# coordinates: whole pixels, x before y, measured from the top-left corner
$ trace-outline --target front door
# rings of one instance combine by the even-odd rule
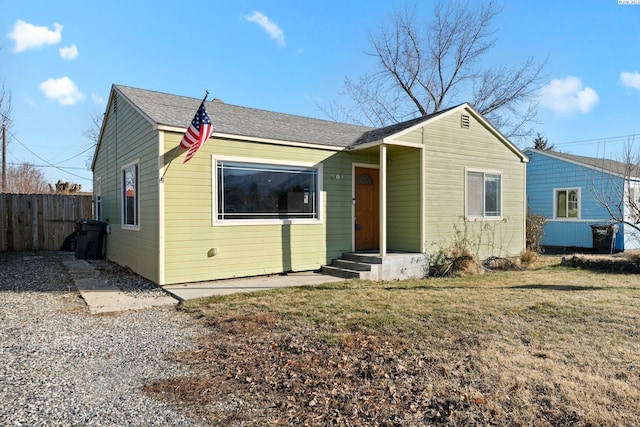
[[[354,176],[355,184],[355,250],[379,250],[379,170],[372,168],[356,167]]]

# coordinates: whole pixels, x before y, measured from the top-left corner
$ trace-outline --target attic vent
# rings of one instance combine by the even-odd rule
[[[225,104],[224,103],[224,101],[218,98],[214,98],[213,101],[215,103]]]
[[[469,115],[462,114],[461,117],[461,127],[464,128],[468,129],[470,125],[470,122]]]

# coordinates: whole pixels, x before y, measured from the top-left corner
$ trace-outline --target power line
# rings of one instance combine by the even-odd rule
[[[587,144],[594,144],[601,143],[609,141],[621,140],[622,139],[627,140],[632,139],[636,137],[640,137],[640,134],[630,134],[626,135],[611,137],[599,138],[583,140],[571,141],[555,143],[552,144],[557,145],[566,145]]]
[[[93,144],[86,149],[75,155],[69,158],[62,161],[56,163],[56,165],[61,165],[61,164],[73,159],[85,153],[90,150],[95,148],[95,146]],[[68,167],[65,168],[73,169],[74,168]],[[78,169],[82,169],[80,168],[75,168]]]
[[[7,130],[7,131],[13,139],[25,149],[42,161],[48,165],[47,167],[51,167],[78,178],[91,181],[91,179],[84,177],[68,171],[60,167],[49,162],[45,159],[41,157],[30,149],[24,144],[13,134]]]
[[[56,166],[48,165],[33,164],[29,163],[30,165],[31,166],[41,168],[53,168],[60,169]],[[8,162],[7,165],[12,166],[20,166],[26,163],[22,162],[18,161],[19,162]],[[77,167],[65,167],[64,169],[76,170],[80,170],[87,171],[87,168]]]

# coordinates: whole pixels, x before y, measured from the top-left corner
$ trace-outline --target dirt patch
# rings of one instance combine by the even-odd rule
[[[245,322],[251,325],[252,319],[238,319],[225,325],[217,325],[218,331],[204,339],[198,351],[176,355],[178,360],[199,370],[207,366],[201,375],[158,381],[147,386],[145,390],[153,395],[191,407],[198,415],[217,425],[376,425],[389,426],[437,424],[455,420],[463,425],[482,425],[492,418],[492,405],[488,405],[481,391],[471,388],[454,392],[433,389],[433,377],[454,378],[459,375],[469,375],[474,369],[472,360],[462,360],[452,366],[440,356],[409,348],[407,342],[391,337],[359,332],[344,334],[340,342],[332,343],[308,337],[305,330],[285,330],[279,325],[263,325],[268,331],[246,333]],[[477,346],[477,341],[451,336],[452,345]]]
[[[640,274],[640,259],[636,253],[631,255],[575,255],[568,257],[562,257],[561,265],[574,268],[611,273],[617,273]]]

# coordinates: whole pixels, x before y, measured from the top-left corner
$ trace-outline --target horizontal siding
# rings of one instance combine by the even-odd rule
[[[351,165],[348,154],[329,151],[217,139],[210,139],[189,163],[183,165],[184,152],[178,152],[165,175],[164,184],[165,216],[164,228],[165,232],[165,283],[178,283],[278,273],[285,271],[300,271],[317,269],[350,248],[351,236]],[[321,222],[306,224],[232,225],[213,225],[213,155],[248,158],[256,162],[271,160],[285,163],[298,162],[323,166]],[[165,148],[168,153],[180,142],[181,134],[165,133]],[[212,256],[215,247],[217,254]]]
[[[158,231],[159,227],[158,218],[159,205],[158,198],[158,136],[149,123],[142,117],[125,101],[117,96],[117,113],[112,102],[109,108],[102,138],[97,155],[94,171],[94,180],[100,177],[102,185],[102,218],[111,225],[111,234],[107,235],[106,254],[108,258],[121,265],[128,266],[141,275],[153,281],[158,281]],[[123,230],[121,226],[122,220],[122,184],[121,171],[122,167],[138,159],[140,160],[139,178],[140,218],[140,231]]]
[[[474,244],[473,249],[480,258],[518,254],[525,248],[524,235],[524,182],[526,166],[515,153],[503,144],[485,127],[471,115],[469,129],[460,128],[460,112],[445,116],[425,127],[424,136],[425,152],[424,156],[425,174],[425,210],[426,220],[424,240],[427,250],[432,254],[451,246],[454,241],[464,235]],[[464,220],[465,210],[465,167],[481,170],[494,170],[502,173],[502,221],[488,220]]]
[[[610,221],[610,217],[606,209],[593,196],[595,190],[614,194],[622,191],[623,179],[593,170],[589,168],[533,152],[528,152],[529,162],[527,168],[527,205],[530,212],[543,216],[549,220],[545,227],[542,242],[544,246],[577,247],[592,248],[592,233],[591,224],[599,224]],[[580,218],[576,220],[555,220],[553,211],[554,201],[554,191],[558,188],[580,188]],[[618,242],[621,250],[624,241],[621,234]]]
[[[416,252],[421,252],[420,228],[421,224],[420,219],[420,158],[421,150],[413,148],[402,148],[390,147],[388,153],[387,184],[387,227],[388,249]]]
[[[406,142],[411,143],[418,144],[422,144],[423,138],[423,127],[420,127],[397,138],[396,141]]]

